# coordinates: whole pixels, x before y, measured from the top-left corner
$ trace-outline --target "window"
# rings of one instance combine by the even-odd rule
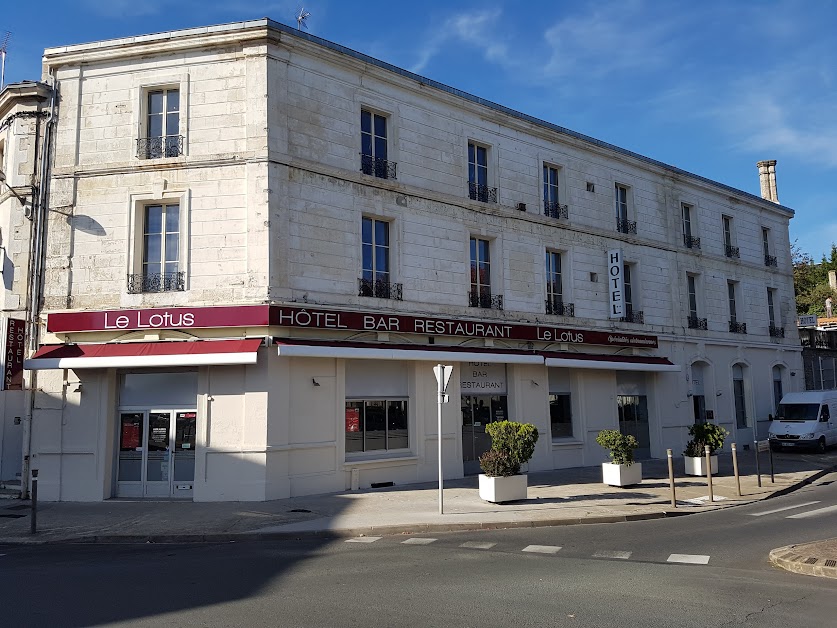
[[[396,179],[396,163],[388,161],[387,117],[367,110],[361,110],[361,171],[365,174],[386,179]]]
[[[768,311],[769,323],[770,327],[775,327],[774,298],[774,290],[767,288],[767,299]]]
[[[174,291],[185,291],[184,273],[180,266],[180,205],[176,203],[147,204],[142,210],[142,240],[141,273],[129,276],[128,293],[136,293]]]
[[[773,267],[777,266],[777,258],[770,254],[770,230],[767,228],[762,228],[762,237],[763,245],[764,261],[765,265],[769,267]]]
[[[488,188],[488,149],[469,141],[468,148],[469,197],[473,200],[485,202],[497,202],[496,188]]]
[[[728,281],[727,285],[729,312],[729,330],[733,333],[746,333],[746,323],[739,323],[737,319],[736,296],[736,282]]]
[[[145,130],[146,137],[138,139],[138,157],[148,159],[180,156],[183,152],[183,138],[180,132],[180,89],[156,89],[147,92]]]
[[[469,300],[471,306],[494,309],[502,309],[502,296],[491,296],[490,250],[490,241],[478,238],[470,237],[470,265],[471,289]]]
[[[563,294],[562,265],[561,252],[546,251],[546,313],[567,316],[574,316],[574,306],[570,303],[564,303]]]
[[[346,400],[345,409],[346,453],[353,453],[407,449],[409,445],[407,408],[407,399],[378,399],[376,400]]]
[[[617,183],[615,186],[615,200],[617,227],[617,232],[629,234],[636,234],[636,222],[628,219],[629,214],[628,209],[628,187]]]
[[[573,438],[573,432],[570,394],[549,394],[549,403],[552,439],[565,438]]]
[[[725,252],[725,256],[732,258],[739,258],[739,248],[733,245],[733,235],[732,218],[728,216],[722,216],[723,232]]]
[[[776,300],[776,289],[767,288],[767,304],[769,323],[769,335],[772,337],[784,337],[784,328],[776,325],[775,309],[774,305]]]
[[[774,410],[774,414],[775,414],[783,396],[782,367],[777,365],[772,368],[773,384]]]
[[[636,309],[637,304],[635,301],[634,289],[635,285],[634,281],[636,277],[635,266],[630,264],[625,264],[623,268],[623,300],[624,312],[623,321],[639,323],[644,323],[644,316],[643,312]]]
[[[697,319],[698,314],[697,303],[696,277],[693,275],[687,275],[688,304],[689,306],[689,317]]]
[[[700,248],[700,238],[693,236],[692,214],[693,210],[692,206],[686,203],[681,204],[684,243],[686,247],[698,249]]]
[[[401,300],[402,296],[402,285],[391,283],[390,264],[390,243],[389,222],[365,217],[362,220],[362,275],[359,281],[359,296],[363,296]]]
[[[737,364],[733,366],[733,391],[734,405],[736,420],[736,424],[738,428],[748,428],[748,423],[746,408],[746,398],[745,393],[743,369],[741,365]]]
[[[559,169],[544,163],[543,168],[543,191],[544,215],[556,218],[568,218],[567,205],[560,205],[559,196]]]

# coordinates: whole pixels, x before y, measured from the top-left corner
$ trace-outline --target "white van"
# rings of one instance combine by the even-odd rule
[[[815,448],[822,453],[826,447],[837,444],[837,391],[807,391],[796,393],[789,393],[783,396],[776,413],[770,424],[768,438],[773,450],[786,450],[807,447]]]

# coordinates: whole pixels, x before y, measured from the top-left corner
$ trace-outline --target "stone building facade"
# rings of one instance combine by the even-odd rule
[[[782,391],[801,389],[801,350],[795,324],[787,207],[497,105],[272,21],[254,21],[48,49],[43,60],[60,93],[51,174],[40,345],[26,366],[39,374],[30,447],[44,499],[99,500],[114,496],[169,496],[206,500],[257,500],[435,479],[437,468],[435,363],[455,365],[443,414],[443,464],[447,478],[473,473],[486,443],[485,423],[504,418],[534,423],[542,434],[530,470],[598,464],[607,454],[594,443],[599,429],[616,428],[638,436],[640,457],[663,457],[668,447],[681,452],[689,424],[710,419],[727,427],[737,443],[750,443],[772,410],[777,380]]]

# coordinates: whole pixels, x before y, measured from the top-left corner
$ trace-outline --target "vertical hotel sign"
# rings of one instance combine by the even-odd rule
[[[608,319],[618,319],[624,316],[624,292],[623,287],[624,270],[622,253],[621,249],[607,251],[608,273],[609,299],[608,304]]]
[[[5,347],[5,362],[3,386],[3,390],[22,390],[23,386],[23,364],[25,349],[25,321],[18,319],[8,318],[7,325]]]

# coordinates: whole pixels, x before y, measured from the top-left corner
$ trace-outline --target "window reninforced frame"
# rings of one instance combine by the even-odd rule
[[[614,188],[615,213],[616,217],[616,230],[621,233],[637,235],[637,222],[632,219],[634,212],[632,207],[631,190],[631,186],[622,183],[616,182]]]
[[[189,124],[190,78],[188,73],[149,76],[141,74],[134,77],[133,92],[134,109],[133,114],[134,127],[136,131],[134,156],[139,159],[175,159],[188,155],[189,143]],[[168,133],[171,120],[175,111],[166,111],[174,102],[169,99],[167,93],[177,91],[177,133]],[[153,111],[149,96],[156,93],[164,94],[160,102],[162,108],[160,112]],[[161,129],[151,127],[157,124],[154,119],[160,117]],[[158,129],[166,132],[158,135]]]
[[[360,111],[360,131],[361,145],[360,149],[361,165],[360,169],[364,174],[384,179],[397,179],[397,164],[390,156],[392,117],[381,111],[365,106]]]
[[[345,451],[347,456],[377,452],[384,453],[409,450],[410,445],[408,408],[409,398],[398,397],[347,398],[345,402]]]
[[[497,188],[492,185],[493,169],[491,147],[484,143],[469,139],[467,147],[468,185],[469,199],[492,203],[497,203]]]

